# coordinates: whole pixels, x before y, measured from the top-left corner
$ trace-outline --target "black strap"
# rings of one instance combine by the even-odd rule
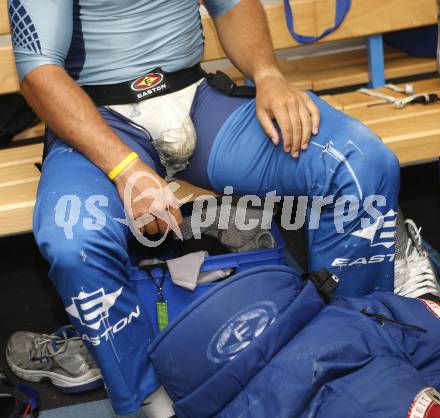
[[[340,279],[335,275],[326,270],[327,269],[322,269],[318,272],[306,273],[302,275],[304,281],[309,280],[315,285],[318,292],[326,303],[330,303],[332,299],[334,291],[338,285]]]
[[[118,105],[139,102],[154,97],[178,91],[183,89],[196,82],[206,76],[206,72],[201,68],[200,63],[191,67],[175,72],[168,73],[163,71],[159,68],[153,70],[135,79],[125,82],[115,84],[103,85],[85,85],[81,86],[97,106],[103,106]],[[143,80],[141,79],[159,75],[159,81],[151,87],[145,86],[137,89],[135,85]]]
[[[239,86],[226,74],[218,70],[215,74],[209,73],[207,77],[208,84],[212,87],[216,88],[224,94],[231,97],[245,97],[252,98],[256,96],[256,88],[252,86]]]
[[[430,94],[421,94],[416,96],[412,102],[413,103],[425,104],[426,105],[435,103],[439,101],[440,101],[440,99],[438,95],[433,93],[428,93]]]
[[[374,313],[368,312],[368,308],[364,308],[361,312],[363,314],[368,317],[375,319],[382,325],[386,322],[406,328],[408,328],[416,330],[420,332],[426,333],[428,331],[424,328],[420,327],[416,325],[404,323],[400,321],[388,317],[384,314],[380,313]]]
[[[146,272],[153,284],[156,288],[159,301],[165,301],[163,293],[163,286],[168,270],[167,263],[157,263],[145,266],[139,266],[139,268]],[[157,268],[160,269],[162,274],[161,278],[158,280],[152,275],[152,270]]]

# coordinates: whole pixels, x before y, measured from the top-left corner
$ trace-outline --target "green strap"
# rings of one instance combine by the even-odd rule
[[[157,315],[157,320],[159,331],[161,331],[167,326],[169,322],[168,311],[168,303],[164,300],[162,301],[157,301],[156,303]]]
[[[157,324],[160,332],[167,326],[169,322],[168,309],[168,304],[163,294],[163,285],[167,272],[166,268],[162,265],[156,266],[152,265],[151,269],[145,270],[155,286],[157,290],[158,298],[156,304],[157,320]],[[162,271],[162,277],[158,283],[152,275],[151,270],[155,267],[159,267]]]

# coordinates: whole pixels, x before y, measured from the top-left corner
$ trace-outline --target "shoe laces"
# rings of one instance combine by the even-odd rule
[[[420,289],[424,292],[413,297],[417,297],[427,293],[431,293],[438,294],[438,289],[436,279],[426,251],[423,247],[421,233],[422,228],[417,226],[413,220],[407,219],[405,223],[410,231],[405,253],[405,273],[396,284],[396,293],[403,296],[410,296],[411,293]]]
[[[69,337],[64,329],[61,336],[53,334],[42,334],[37,338],[35,340],[33,344],[36,351],[40,353],[41,357],[53,358],[61,354],[64,354],[67,350],[68,345],[70,340],[79,340],[79,337]],[[56,349],[53,348],[56,347]]]

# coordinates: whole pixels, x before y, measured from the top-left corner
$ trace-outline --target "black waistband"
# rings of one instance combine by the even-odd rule
[[[199,64],[192,67],[175,72],[167,73],[158,68],[133,80],[116,84],[104,85],[88,85],[82,86],[83,90],[88,94],[97,106],[108,105],[118,105],[139,102],[153,97],[178,91],[192,84],[206,76],[206,74]]]

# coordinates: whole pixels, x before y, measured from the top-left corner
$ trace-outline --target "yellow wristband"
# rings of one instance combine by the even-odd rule
[[[136,152],[132,152],[126,157],[113,169],[108,174],[108,176],[110,180],[114,180],[129,164],[137,158],[138,158],[138,154]]]

